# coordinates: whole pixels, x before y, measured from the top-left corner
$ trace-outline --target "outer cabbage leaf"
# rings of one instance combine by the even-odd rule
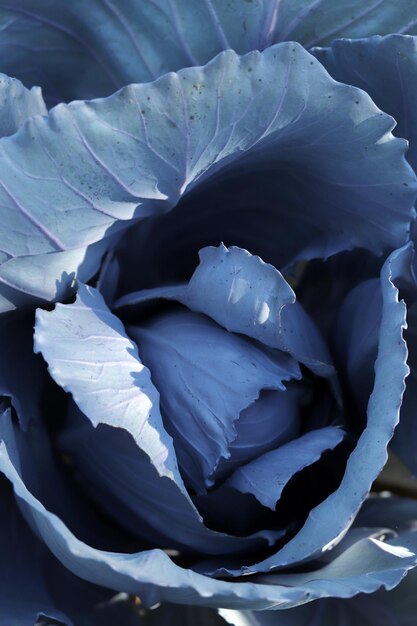
[[[137,2],[133,0],[90,0],[87,12],[83,0],[74,0],[70,5],[47,0],[37,0],[36,5],[30,0],[3,0],[0,4],[0,27],[3,53],[2,70],[25,81],[25,85],[42,84],[50,105],[63,100],[91,98],[106,95],[128,83],[150,81],[168,71],[205,63],[221,50],[232,48],[241,53],[263,48],[283,40],[296,40],[307,47],[331,42],[335,37],[360,37],[391,32],[416,32],[417,10],[409,0],[373,0],[365,6],[361,0],[350,0],[335,4],[330,0],[232,0],[226,3],[221,0],[205,0],[191,5],[187,0],[155,0],[151,2]]]
[[[334,336],[335,345],[341,367],[346,373],[350,393],[355,398],[361,421],[364,415],[367,401],[374,380],[374,363],[378,348],[378,339],[379,327],[382,311],[381,291],[377,279],[372,279],[358,284],[347,296],[339,311]],[[408,352],[408,364],[410,368],[410,378],[406,388],[401,408],[401,416],[391,444],[393,449],[413,474],[417,475],[417,461],[416,444],[417,440],[416,409],[417,399],[415,381],[417,369],[417,342],[416,338],[417,320],[417,285],[413,265],[413,255],[410,250],[409,259],[403,266],[399,285],[407,304],[407,326],[406,337]]]
[[[90,278],[95,271],[108,242],[99,242],[88,249],[75,249],[60,253],[33,256],[24,254],[16,259],[3,249],[0,253],[0,284],[0,312],[26,305],[29,301],[37,302],[65,296],[74,282],[74,278],[76,271],[81,280]],[[1,113],[0,118],[0,138],[15,134],[26,121],[36,115],[46,116],[47,111],[39,88],[26,89],[19,80],[0,74]]]
[[[366,426],[358,439],[356,445],[347,462],[345,473],[338,489],[317,506],[311,510],[304,525],[294,538],[274,555],[251,567],[234,570],[225,570],[230,574],[238,575],[242,572],[264,572],[316,557],[339,542],[346,533],[372,485],[387,460],[387,446],[391,439],[398,423],[402,398],[409,369],[406,363],[407,349],[403,336],[403,330],[406,326],[406,309],[404,301],[398,299],[399,287],[404,276],[409,270],[413,252],[412,244],[408,245],[392,253],[385,263],[381,271],[381,285],[383,306],[378,338],[378,354],[375,364],[375,379],[373,389],[368,403]]]
[[[168,212],[186,191],[222,172],[232,172],[237,161],[256,174],[276,166],[283,177],[290,171],[297,177],[297,203],[277,219],[281,227],[297,230],[301,210],[312,234],[299,241],[304,256],[328,255],[349,247],[363,246],[377,252],[403,243],[407,235],[415,194],[415,177],[402,158],[406,144],[388,134],[394,122],[379,111],[364,92],[333,82],[320,64],[297,44],[283,44],[241,57],[230,51],[221,54],[205,67],[185,69],[148,84],[130,86],[105,99],[88,102],[75,102],[54,108],[47,117],[33,116],[17,134],[0,140],[0,251],[4,261],[0,268],[3,301],[2,310],[21,304],[8,295],[11,288],[30,299],[38,289],[26,264],[39,265],[47,276],[44,298],[53,299],[63,278],[81,262],[78,257],[87,246],[105,239],[101,248],[90,251],[89,275],[94,272],[106,247],[113,244],[111,237],[135,220]]]
[[[325,626],[350,626],[357,623],[363,626],[374,626],[376,623],[381,626],[414,626],[417,605],[415,586],[417,578],[417,570],[413,568],[395,589],[388,591],[380,590],[371,595],[360,594],[350,599],[341,600],[334,598],[323,599],[279,614],[272,612],[261,612],[218,610],[226,622],[235,626]],[[386,498],[375,497],[365,502],[363,507],[355,520],[355,526],[368,535],[374,528],[385,528],[385,535],[389,536],[394,528],[394,533],[400,533],[410,529],[415,531],[417,516],[417,506],[415,501],[392,497]]]
[[[415,533],[406,533],[385,542],[371,538],[361,539],[348,548],[331,563],[309,573],[279,574],[253,577],[242,582],[216,580],[179,567],[161,550],[150,550],[139,553],[127,554],[107,552],[93,548],[77,539],[57,516],[49,511],[28,491],[17,469],[20,462],[9,419],[3,415],[0,450],[0,468],[13,485],[18,502],[24,514],[58,559],[71,571],[78,576],[96,584],[139,596],[147,607],[161,601],[240,609],[270,609],[288,608],[318,598],[331,596],[347,598],[360,592],[371,593],[382,586],[390,590],[401,580],[407,570],[415,566],[417,558],[415,552],[417,545]]]
[[[381,109],[394,117],[398,123],[393,132],[397,136],[406,138],[410,144],[406,157],[416,172],[417,168],[417,53],[417,37],[389,35],[384,37],[377,36],[359,40],[342,39],[334,41],[331,47],[313,50],[315,55],[336,80],[363,88]],[[414,26],[417,27],[417,19]]]
[[[69,423],[61,438],[61,448],[73,459],[83,483],[92,497],[113,519],[117,519],[121,526],[136,536],[146,540],[150,546],[163,546],[169,549],[190,551],[208,554],[233,554],[265,548],[284,535],[285,531],[262,530],[245,536],[234,536],[232,532],[226,533],[210,530],[181,485],[167,478],[161,478],[145,454],[140,451],[131,437],[124,430],[100,426],[95,430],[84,417],[72,411],[69,418]]]
[[[1,514],[0,551],[2,558],[2,567],[0,591],[0,626],[34,626],[34,624],[63,624],[70,626],[81,624],[85,626],[111,626],[118,622],[126,626],[136,626],[143,623],[139,619],[138,611],[127,597],[116,597],[106,589],[92,585],[73,575],[52,556],[45,544],[37,538],[22,518],[12,494],[2,478],[0,482],[0,506]]]

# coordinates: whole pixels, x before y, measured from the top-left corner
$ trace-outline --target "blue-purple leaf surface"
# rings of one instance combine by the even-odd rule
[[[155,0],[151,2],[138,2],[131,0],[90,0],[87,12],[83,0],[63,4],[48,0],[3,0],[0,4],[0,28],[3,53],[2,71],[19,78],[28,86],[41,84],[50,105],[65,100],[90,98],[107,95],[128,83],[150,81],[167,72],[184,67],[204,64],[220,51],[231,48],[242,54],[254,49],[263,49],[272,44],[287,40],[295,40],[307,47],[331,43],[335,37],[357,37],[394,32],[416,33],[417,9],[409,0],[373,0],[365,5],[361,0],[335,3],[331,0],[232,0],[226,3],[221,0],[207,0],[191,4],[186,0]]]
[[[252,493],[259,502],[270,509],[274,510],[284,488],[293,476],[319,459],[322,453],[337,446],[343,440],[344,432],[334,427],[328,427],[309,432],[271,451],[267,452],[254,460],[240,467],[227,479],[226,484],[244,493]]]
[[[0,250],[3,262],[0,268],[2,311],[18,305],[16,292],[29,301],[34,297],[49,299],[63,297],[86,254],[91,257],[83,279],[95,272],[106,247],[113,245],[112,237],[136,220],[162,214],[172,209],[183,195],[204,181],[221,180],[226,173],[234,179],[238,167],[241,178],[249,168],[253,175],[263,176],[272,169],[278,172],[264,196],[269,204],[288,192],[292,196],[275,215],[289,240],[291,231],[300,235],[296,250],[291,250],[292,257],[328,256],[342,249],[363,246],[375,252],[401,245],[407,237],[415,194],[415,177],[404,160],[405,143],[389,135],[394,121],[379,111],[364,92],[333,82],[319,63],[297,44],[283,44],[240,57],[230,50],[221,54],[203,68],[192,67],[163,77],[154,83],[130,86],[105,99],[56,106],[47,117],[33,116],[17,134],[0,140]],[[43,280],[34,277],[28,266],[46,274]],[[299,214],[305,224],[301,237]],[[290,173],[294,183],[284,187]],[[234,202],[244,202],[238,193]]]
[[[98,290],[79,284],[75,304],[57,304],[53,312],[37,310],[35,329],[35,351],[42,353],[48,364],[51,376],[61,387],[72,394],[75,402],[84,415],[79,426],[77,423],[66,447],[72,445],[71,454],[77,457],[79,468],[84,468],[86,478],[94,486],[92,491],[96,498],[107,500],[107,506],[131,529],[136,527],[138,534],[154,542],[156,536],[199,551],[213,553],[231,552],[271,542],[271,534],[267,532],[249,537],[234,537],[208,529],[192,503],[178,468],[176,454],[172,440],[165,428],[160,411],[159,394],[151,379],[150,371],[142,362],[136,344],[127,336],[120,320],[110,312]],[[285,365],[276,367],[277,386],[281,385],[278,375],[288,376]],[[268,384],[274,384],[272,373],[267,371]],[[100,491],[104,489],[105,498],[100,497]],[[161,510],[161,499],[165,508]],[[119,502],[119,508],[112,502]]]
[[[251,581],[237,582],[213,579],[179,567],[161,550],[149,550],[138,553],[120,553],[108,552],[94,548],[79,540],[57,516],[46,509],[39,500],[30,493],[18,472],[19,459],[10,418],[3,415],[2,420],[0,452],[0,468],[13,485],[18,502],[25,516],[55,555],[68,569],[80,577],[105,587],[140,596],[145,605],[151,606],[160,601],[229,608],[264,609],[289,608],[313,599],[330,596],[348,598],[361,592],[370,593],[383,586],[390,590],[402,579],[408,569],[415,565],[417,544],[415,533],[402,533],[397,537],[383,542],[372,537],[360,539],[329,564],[307,573],[277,574],[252,577]]]
[[[130,326],[128,330],[131,337],[136,341],[144,362],[150,370],[153,382],[160,391],[161,403],[166,427],[173,437],[180,466],[195,491],[201,493],[214,484],[213,476],[221,458],[229,458],[229,446],[237,437],[237,424],[241,413],[253,403],[257,403],[261,390],[286,390],[283,381],[292,378],[302,378],[298,363],[284,353],[268,353],[258,346],[233,333],[229,333],[206,317],[187,311],[174,311],[157,317],[140,326]]]
[[[376,36],[363,39],[336,39],[329,48],[319,48],[313,51],[315,55],[336,80],[363,88],[381,109],[395,118],[397,125],[393,132],[396,136],[406,138],[410,144],[406,157],[416,172],[417,168],[417,41],[416,37],[400,35],[389,35],[384,37]]]

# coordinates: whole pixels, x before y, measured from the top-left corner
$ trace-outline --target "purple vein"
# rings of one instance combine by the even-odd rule
[[[287,65],[286,75],[281,97],[278,102],[277,105],[273,111],[271,118],[265,130],[253,140],[252,146],[260,141],[269,134],[272,127],[279,115],[281,111],[286,97],[288,92],[288,88],[290,80],[292,67],[294,62],[294,57],[295,56],[291,55],[290,60]]]
[[[188,116],[188,107],[186,97],[184,91],[182,87],[181,80],[178,74],[173,74],[173,78],[177,80],[179,92],[181,100],[182,109],[183,113],[183,118],[185,131],[184,133],[185,137],[184,154],[184,179],[183,183],[180,188],[180,193],[184,193],[183,192],[188,182],[188,168],[190,157],[190,149],[189,145],[190,131],[190,126]]]
[[[278,16],[280,7],[281,7],[282,0],[275,0],[274,4],[270,8],[267,14],[265,22],[259,40],[260,48],[263,49],[270,45],[271,38],[277,23]]]
[[[76,129],[80,139],[87,152],[92,158],[97,165],[111,177],[122,189],[128,193],[131,197],[136,198],[135,195],[115,173],[104,163],[91,146],[88,142],[75,120],[74,121],[74,125]]]
[[[60,24],[39,15],[23,9],[14,7],[4,6],[1,8],[9,10],[12,12],[19,13],[34,20],[47,25],[56,30],[63,32],[69,37],[76,41],[88,51],[93,59],[104,69],[116,88],[120,88],[120,81],[117,75],[113,74],[110,68],[106,65],[101,57],[97,55],[95,47],[90,47],[87,43],[71,30]]]
[[[55,245],[57,249],[62,251],[66,249],[63,243],[45,226],[40,222],[32,215],[28,212],[26,208],[22,205],[1,180],[0,182],[0,186],[5,192],[12,201],[14,205],[22,215],[28,219],[34,226],[39,229],[47,239]]]
[[[222,64],[222,72],[216,88],[216,104],[215,121],[214,128],[211,139],[207,144],[202,150],[200,154],[196,160],[196,164],[201,160],[203,156],[212,145],[218,134],[220,126],[220,120],[221,100],[222,98],[221,93],[221,89],[225,78],[226,68],[225,64]],[[221,150],[216,157],[216,161],[218,160],[221,154]],[[228,143],[228,138],[226,143]],[[222,149],[224,149],[224,145]]]
[[[282,32],[276,32],[274,40],[275,42],[282,41],[290,39],[289,35],[296,29],[299,24],[303,22],[303,20],[309,17],[315,13],[320,7],[323,1],[324,0],[314,0],[310,5],[301,10],[287,26],[283,28]]]
[[[143,64],[152,80],[154,80],[157,78],[157,74],[153,71],[148,62],[139,44],[138,38],[132,30],[125,16],[122,15],[113,5],[109,0],[101,0],[102,2],[119,22],[122,26],[133,45],[139,56]]]
[[[413,20],[410,22],[405,26],[397,31],[399,35],[400,34],[407,34],[407,32],[411,30],[415,27],[417,26],[417,20]]]
[[[196,66],[199,65],[199,62],[193,54],[186,38],[184,35],[183,28],[182,28],[176,0],[168,0],[172,15],[174,28],[177,35],[183,47],[187,59],[192,66]]]
[[[362,18],[366,16],[386,1],[384,0],[378,0],[375,4],[367,8],[363,11],[355,16],[355,18],[347,22],[340,24],[339,26],[332,30],[323,34],[318,38],[312,40],[304,44],[306,48],[312,47],[323,40],[327,38],[332,37],[338,33],[346,27],[349,27],[360,20]]]
[[[45,179],[47,180],[51,180],[55,182],[61,181],[64,185],[78,196],[85,200],[94,210],[108,217],[115,219],[120,219],[111,213],[107,212],[103,209],[95,204],[91,199],[80,190],[72,185],[64,176],[61,171],[54,157],[50,153],[46,147],[47,146],[41,145],[44,151],[55,167],[59,175],[59,179]]]
[[[118,132],[128,135],[135,141],[149,149],[155,156],[158,159],[166,165],[175,172],[181,175],[180,170],[169,161],[162,155],[151,145],[150,141],[146,122],[143,114],[141,108],[140,104],[136,97],[136,94],[134,94],[134,99],[136,104],[144,138],[144,141],[138,137],[132,134],[127,132],[120,129],[112,129]]]
[[[218,37],[220,43],[223,49],[230,49],[231,46],[228,40],[221,24],[218,16],[213,6],[212,0],[203,0],[207,10],[210,16],[216,33]]]

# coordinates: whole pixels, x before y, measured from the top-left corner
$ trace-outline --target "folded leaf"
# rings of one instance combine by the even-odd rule
[[[412,569],[398,586],[389,591],[382,589],[370,595],[360,594],[350,599],[327,598],[279,613],[279,626],[311,626],[316,624],[322,626],[335,626],[335,616],[337,616],[337,626],[350,626],[356,623],[362,626],[398,626],[413,626],[415,619],[417,601],[415,591],[415,586],[417,579],[417,569]],[[372,526],[386,527],[385,535],[390,533],[389,529],[395,529],[395,533],[404,532],[407,527],[414,528],[417,517],[417,506],[415,501],[392,497],[388,498],[373,498],[367,501],[355,521],[356,526],[364,525],[363,531],[372,532]],[[237,626],[277,626],[277,614],[272,611],[255,612],[243,611],[233,611],[220,609],[219,613],[228,623]]]
[[[139,448],[146,453],[161,476],[176,477],[181,486],[175,455],[172,450],[172,440],[166,432],[159,411],[159,395],[150,378],[149,370],[141,362],[136,346],[126,335],[122,324],[117,317],[110,313],[101,295],[96,289],[79,284],[76,303],[67,305],[57,304],[53,312],[38,310],[36,315],[34,351],[45,356],[51,376],[65,390],[71,392],[77,405],[95,426],[101,423],[123,428],[131,434]]]
[[[298,230],[301,212],[305,223],[314,224],[292,252],[307,257],[333,254],[342,249],[363,246],[377,252],[403,243],[407,236],[416,189],[416,179],[404,160],[405,143],[391,137],[392,119],[382,114],[362,91],[333,82],[323,68],[299,45],[286,43],[241,57],[230,51],[221,54],[205,67],[185,69],[148,84],[130,86],[105,99],[57,106],[47,117],[33,116],[17,134],[0,140],[0,251],[6,261],[7,275],[0,270],[4,308],[14,306],[12,298],[7,306],[8,290],[13,287],[30,296],[37,285],[21,284],[25,276],[18,258],[42,255],[49,284],[61,280],[66,265],[48,268],[49,255],[81,249],[106,238],[105,248],[114,244],[110,237],[131,225],[131,220],[160,215],[175,207],[181,197],[201,183],[225,173],[246,177],[242,165],[255,174],[277,169],[281,172],[268,196],[277,199],[287,184],[289,172],[295,179],[291,204],[285,200],[279,227],[289,241]],[[94,253],[94,272],[103,253]],[[68,259],[71,273],[76,264]],[[238,204],[245,199],[237,196]]]
[[[384,542],[370,538],[362,539],[349,548],[328,565],[306,573],[280,574],[257,576],[239,582],[219,580],[198,574],[191,569],[184,569],[175,565],[162,550],[149,550],[139,553],[118,553],[102,551],[91,547],[76,538],[60,519],[44,507],[40,501],[29,492],[17,470],[19,463],[18,451],[14,444],[9,419],[5,424],[3,415],[0,450],[0,469],[12,483],[19,505],[27,518],[54,554],[68,569],[81,578],[108,588],[139,596],[147,607],[160,601],[237,609],[268,609],[289,608],[319,598],[331,596],[347,598],[361,592],[370,593],[383,586],[389,590],[400,581],[408,570],[416,565],[417,533],[406,533]]]
[[[262,392],[258,400],[243,411],[235,425],[236,431],[236,439],[229,445],[230,458],[221,459],[216,474],[216,478],[226,476],[242,464],[297,437],[300,431],[301,418],[300,411],[300,402],[305,392],[304,386],[297,384],[289,384],[284,393],[276,392]]]
[[[301,377],[298,363],[283,353],[268,353],[258,346],[235,334],[229,333],[206,317],[187,311],[175,311],[157,316],[142,325],[128,327],[128,332],[138,345],[143,360],[150,370],[153,382],[159,390],[165,426],[173,438],[179,463],[188,483],[198,493],[203,493],[214,484],[213,477],[221,458],[228,459],[230,445],[237,437],[237,424],[242,411],[257,401],[262,389],[285,391],[284,380]]]
[[[178,301],[187,306],[190,310],[206,314],[230,332],[246,335],[269,347],[289,353],[293,358],[307,366],[318,375],[331,376],[335,371],[326,346],[314,323],[296,299],[295,293],[279,271],[247,251],[234,246],[229,249],[222,244],[217,248],[209,247],[199,251],[200,263],[194,272],[188,284],[145,290],[122,297],[115,304],[116,308],[140,304],[158,298]]]
[[[137,527],[137,533],[154,542],[157,535],[180,545],[204,552],[224,553],[262,545],[273,541],[273,532],[247,538],[231,537],[208,529],[192,503],[180,474],[172,441],[164,426],[159,407],[159,393],[152,383],[148,368],[142,364],[137,347],[127,336],[120,320],[110,312],[98,290],[79,284],[75,304],[58,304],[53,312],[37,310],[35,329],[35,351],[41,353],[48,363],[50,375],[62,388],[72,393],[75,402],[92,426],[107,425],[111,430],[81,428],[76,424],[72,437],[73,455],[78,458],[80,467],[95,485],[93,493],[103,488],[108,507],[115,500],[122,504],[120,511],[112,505],[113,514],[131,529]],[[123,435],[119,438],[113,429],[123,429]],[[171,523],[173,513],[177,515],[177,524]],[[161,510],[161,498],[165,505],[165,514]]]
[[[260,503],[274,511],[276,506],[286,485],[294,475],[319,459],[324,451],[335,448],[343,439],[345,433],[341,430],[333,427],[328,427],[309,432],[294,440],[283,445],[276,449],[266,453],[236,470],[226,481],[226,485],[234,488],[245,493],[252,493]]]
[[[82,480],[83,485],[91,496],[109,516],[134,535],[146,540],[150,546],[156,546],[174,550],[197,552],[210,555],[241,554],[265,548],[283,535],[281,531],[262,530],[242,536],[211,530],[190,499],[172,479],[161,478],[144,453],[140,451],[131,437],[124,430],[99,426],[95,430],[85,417],[71,410],[68,425],[61,437],[61,449],[72,458]]]
[[[356,445],[347,462],[343,478],[337,490],[311,510],[303,527],[281,550],[257,564],[248,568],[233,570],[227,570],[229,574],[239,575],[243,572],[267,572],[277,567],[282,567],[317,557],[338,543],[347,531],[376,478],[387,461],[387,447],[398,423],[402,398],[409,369],[406,363],[407,349],[403,336],[403,331],[406,326],[406,309],[404,301],[398,299],[399,287],[402,283],[402,278],[409,269],[413,251],[412,245],[408,244],[390,255],[382,268],[380,280],[382,295],[382,316],[378,339],[378,354],[375,364],[375,379],[373,389],[368,403],[366,426],[358,439]]]

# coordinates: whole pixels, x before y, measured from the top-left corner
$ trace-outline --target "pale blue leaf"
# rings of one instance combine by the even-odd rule
[[[200,264],[196,269],[187,285],[159,289],[125,296],[116,303],[116,308],[141,302],[151,296],[177,300],[192,310],[207,315],[230,332],[244,334],[272,348],[286,352],[318,374],[324,376],[331,376],[335,371],[325,344],[314,323],[296,300],[295,293],[278,270],[245,250],[235,247],[227,248],[222,244],[218,248],[210,247],[200,251]]]
[[[266,453],[236,470],[226,481],[227,485],[245,493],[252,493],[260,503],[269,508],[274,510],[285,486],[295,474],[317,461],[325,451],[336,447],[343,439],[345,433],[340,429],[333,427],[329,427],[309,432],[294,440],[283,445],[276,449]]]
[[[0,21],[3,55],[2,70],[18,77],[28,85],[42,84],[49,103],[64,100],[95,97],[105,95],[130,82],[147,82],[168,71],[205,63],[222,49],[233,48],[240,53],[263,48],[282,40],[296,40],[307,46],[330,42],[336,37],[356,37],[393,32],[416,32],[417,10],[410,0],[373,0],[365,5],[361,0],[351,0],[336,4],[331,0],[253,0],[246,2],[235,0],[226,3],[221,0],[208,0],[191,4],[186,0],[155,0],[151,2],[137,2],[133,0],[90,0],[86,11],[84,0],[74,0],[69,4],[58,4],[52,0],[38,0],[35,4],[30,0],[3,0],[0,4]]]
[[[330,48],[317,49],[313,51],[315,55],[336,80],[364,89],[372,98],[379,108],[393,116],[398,123],[393,132],[397,136],[406,138],[410,144],[406,157],[416,172],[417,165],[417,37],[389,35],[385,37],[376,36],[361,40],[342,39],[333,42]],[[417,14],[413,29],[415,33],[417,28]]]
[[[53,301],[65,298],[75,290],[75,276],[81,281],[86,281],[97,272],[103,255],[112,242],[111,237],[84,248],[76,248],[67,251],[35,255],[28,255],[10,258],[0,265],[0,312],[6,312],[18,308],[44,304],[45,301]]]
[[[188,497],[174,481],[160,477],[146,455],[139,450],[130,436],[124,430],[100,426],[94,429],[85,417],[72,411],[69,417],[69,422],[61,437],[61,449],[73,459],[85,488],[107,513],[123,527],[136,536],[146,540],[150,546],[163,547],[172,550],[181,550],[220,555],[242,553],[246,550],[262,549],[273,544],[283,533],[265,530],[239,537],[211,530]]]
[[[188,483],[198,493],[204,493],[206,488],[214,485],[213,476],[221,459],[230,458],[229,446],[237,438],[237,424],[240,414],[252,404],[256,407],[261,390],[286,390],[282,381],[302,377],[298,364],[286,354],[269,352],[237,335],[229,333],[206,317],[187,311],[178,310],[157,316],[139,326],[128,326],[128,332],[138,345],[142,359],[149,369],[154,383],[159,390],[165,426],[173,438],[179,463]]]
[[[14,258],[4,251],[0,251],[0,282],[2,286],[0,294],[0,310],[5,311],[45,300],[51,300],[67,295],[69,290],[74,284],[74,278],[76,271],[80,280],[88,279],[95,273],[102,256],[109,242],[99,242],[88,249],[78,249],[45,255],[25,256]],[[34,87],[29,91],[17,80],[0,74],[0,97],[2,97],[0,123],[0,137],[13,134],[33,115],[46,115],[47,111],[39,87]]]
[[[79,540],[57,516],[46,509],[27,489],[17,469],[20,463],[9,417],[3,415],[1,426],[0,469],[12,483],[22,511],[56,557],[72,572],[85,580],[126,593],[138,595],[148,607],[160,601],[236,609],[247,609],[288,608],[317,598],[331,596],[347,598],[361,592],[370,593],[382,586],[390,589],[399,582],[407,570],[416,564],[417,533],[406,533],[385,542],[371,538],[365,538],[354,544],[328,565],[306,573],[279,574],[251,577],[238,582],[213,579],[179,567],[162,550],[150,550],[139,553],[122,553],[108,552],[91,547]]]
[[[287,608],[321,597],[350,597],[360,592],[370,593],[383,586],[389,589],[396,585],[404,575],[416,562],[415,550],[417,546],[416,533],[408,533],[384,542],[370,538],[360,540],[329,564],[307,573],[279,574],[246,578],[244,582],[216,580],[179,567],[173,563],[162,550],[154,550],[126,554],[102,551],[91,547],[77,539],[56,515],[48,511],[26,488],[16,468],[20,464],[8,424],[3,422],[2,433],[3,442],[0,446],[0,468],[12,483],[20,506],[39,534],[57,557],[67,568],[78,576],[96,584],[139,596],[146,605],[150,606],[160,601],[229,608],[246,609]]]
[[[95,289],[79,284],[75,304],[57,304],[53,312],[37,310],[36,316],[34,349],[36,353],[41,353],[47,362],[50,375],[61,387],[72,394],[76,403],[95,427],[100,423],[122,428],[131,434],[138,447],[146,453],[161,476],[179,479],[175,455],[172,450],[172,440],[166,432],[159,411],[159,395],[151,380],[149,370],[141,362],[136,346],[127,336],[121,322],[108,309],[100,293]]]
[[[4,259],[0,279],[6,290],[23,281],[24,271],[20,269],[20,258],[47,254],[67,251],[83,248],[126,228],[133,219],[161,215],[174,207],[185,193],[214,178],[228,186],[221,174],[227,166],[227,177],[245,179],[246,173],[273,181],[266,198],[271,210],[285,187],[293,197],[289,205],[286,198],[277,223],[290,241],[299,230],[305,233],[291,253],[307,257],[333,254],[342,249],[362,246],[376,252],[402,244],[407,236],[416,189],[415,177],[404,160],[405,143],[390,136],[393,120],[379,111],[364,92],[333,82],[319,63],[298,45],[284,43],[261,52],[254,51],[241,58],[231,51],[222,53],[204,68],[195,67],[165,76],[153,83],[129,86],[106,99],[56,106],[47,117],[32,116],[17,134],[0,140],[0,250]],[[53,267],[48,279],[61,281],[62,267],[58,275]],[[238,194],[235,201],[244,210],[246,198]],[[281,173],[270,177],[270,170]]]
[[[28,119],[34,115],[47,115],[47,110],[45,104],[42,98],[40,87],[33,87],[29,90],[25,88],[19,80],[0,74],[0,138],[14,134]]]
[[[406,309],[404,301],[398,300],[398,286],[401,282],[404,274],[404,268],[409,268],[413,252],[412,245],[408,245],[390,254],[381,271],[382,309],[382,317],[379,331],[378,354],[375,364],[375,377],[373,389],[368,403],[366,426],[358,439],[356,445],[347,462],[345,473],[338,489],[318,505],[311,510],[304,525],[294,538],[275,554],[252,567],[242,569],[247,572],[268,571],[273,568],[280,567],[317,557],[321,552],[337,544],[346,532],[387,459],[387,446],[391,439],[398,423],[402,398],[409,369],[406,364],[407,348],[403,336],[403,331],[406,326]],[[239,575],[242,570],[237,570],[234,574]]]
[[[271,612],[233,611],[220,609],[219,613],[227,622],[236,626],[351,626],[355,624],[366,626],[414,626],[417,607],[415,587],[417,580],[417,569],[412,569],[396,588],[389,591],[380,590],[370,595],[360,594],[350,599],[325,598],[281,613]],[[396,533],[415,528],[417,517],[417,505],[416,501],[393,497],[385,498],[374,497],[365,502],[355,522],[359,528],[362,522],[369,527],[361,530],[371,532],[371,526],[391,528]],[[386,534],[391,534],[387,529]]]
[[[311,590],[319,593],[325,589],[326,596],[348,598],[356,595],[355,588],[364,593],[372,593],[383,586],[389,590],[395,587],[401,580],[409,569],[413,568],[417,563],[416,548],[416,534],[411,532],[383,541],[372,536],[359,540],[329,563],[314,571],[296,574],[277,573],[257,577],[256,581],[272,584],[283,584],[305,586]],[[393,558],[398,559],[397,568],[391,570],[389,565]],[[402,568],[402,575],[398,574]],[[369,566],[373,560],[371,568]]]
[[[240,550],[245,547],[258,546],[272,541],[269,535],[251,538],[230,537],[207,529],[189,497],[178,468],[176,456],[171,438],[165,429],[159,407],[159,394],[151,380],[149,369],[142,364],[137,347],[127,336],[120,320],[110,312],[98,290],[79,284],[75,304],[58,304],[53,312],[37,310],[35,329],[35,352],[41,352],[48,364],[51,376],[61,387],[72,394],[75,402],[87,418],[83,427],[76,426],[73,441],[74,453],[96,486],[93,491],[99,499],[98,487],[105,490],[108,509],[113,497],[123,505],[115,514],[131,528],[136,526],[138,534],[154,540],[155,532],[181,545],[185,545],[197,550],[217,553]],[[86,427],[90,422],[93,427],[103,424],[112,427],[111,431]],[[160,507],[161,492],[166,508],[163,516]],[[171,520],[174,509],[177,513],[177,523],[173,524]],[[118,437],[114,429],[123,429],[123,435]],[[154,522],[149,532],[149,522],[152,518]]]

